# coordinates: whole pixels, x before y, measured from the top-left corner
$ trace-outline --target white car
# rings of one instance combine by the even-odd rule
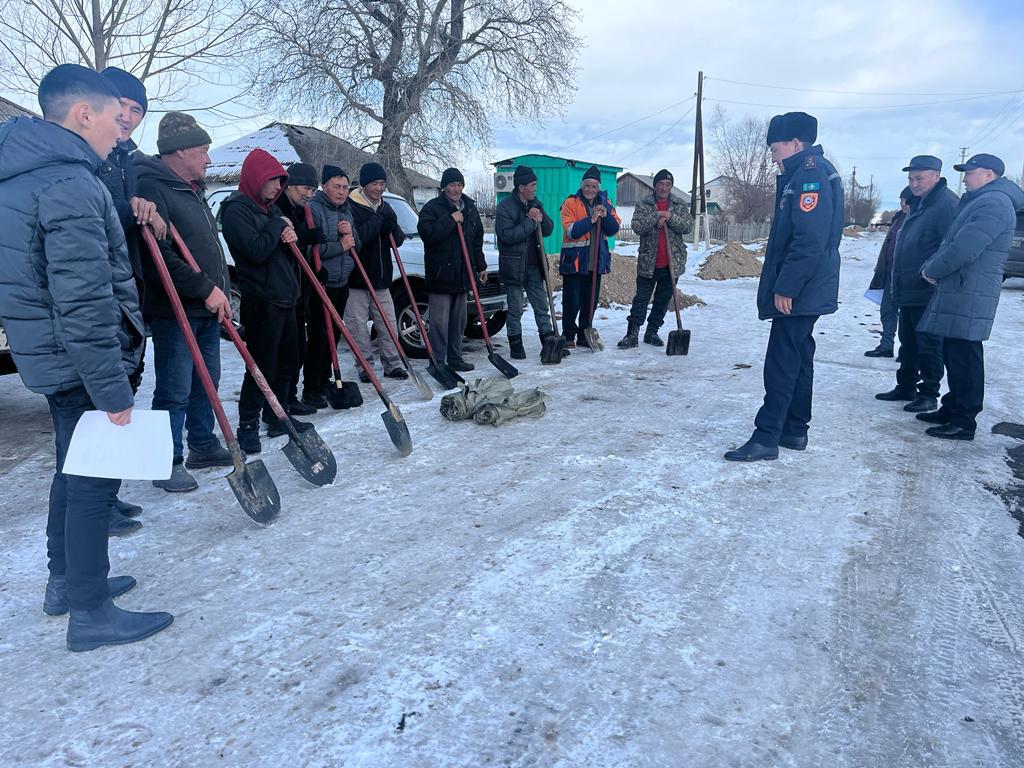
[[[407,239],[400,248],[400,254],[424,322],[427,318],[427,295],[424,276],[424,246],[417,232],[418,215],[405,199],[386,191],[384,196],[395,211]],[[503,329],[508,315],[505,294],[498,277],[498,253],[485,238],[484,253],[488,266],[488,281],[478,285],[489,334],[494,335]],[[402,346],[410,357],[426,358],[426,352],[398,266],[394,264],[391,292],[396,312]],[[238,187],[223,187],[208,194],[207,201],[220,227],[219,209],[221,205]],[[468,299],[468,317],[466,335],[472,338],[483,338],[474,300],[471,293]],[[232,278],[234,278],[234,265],[228,248],[221,235],[221,242]],[[237,318],[239,296],[233,280],[231,298],[233,310]]]

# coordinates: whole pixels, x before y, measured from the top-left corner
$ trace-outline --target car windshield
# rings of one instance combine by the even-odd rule
[[[389,195],[386,200],[396,212],[398,220],[403,232],[408,236],[417,236],[418,215],[404,199],[397,197],[393,197]]]

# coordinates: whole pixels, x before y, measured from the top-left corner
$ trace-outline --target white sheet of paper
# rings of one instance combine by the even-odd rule
[[[872,289],[868,288],[865,292],[864,296],[875,304],[880,305],[882,301],[883,291],[882,289]]]
[[[128,480],[161,480],[169,478],[172,470],[173,448],[168,411],[133,409],[130,425],[116,426],[110,422],[105,412],[95,411],[85,412],[76,425],[63,468],[64,474]]]

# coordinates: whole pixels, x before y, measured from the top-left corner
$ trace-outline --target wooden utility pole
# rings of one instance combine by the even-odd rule
[[[962,171],[959,175],[958,190],[958,195],[962,195],[963,193],[964,175]],[[961,151],[960,164],[964,164],[966,160],[968,147],[961,147]]]
[[[693,245],[696,250],[699,243],[703,242],[710,248],[710,240],[708,232],[706,191],[705,186],[702,113],[703,73],[701,70],[698,75],[696,102],[694,145],[694,155],[691,194],[690,212],[694,222],[693,232],[694,236]]]

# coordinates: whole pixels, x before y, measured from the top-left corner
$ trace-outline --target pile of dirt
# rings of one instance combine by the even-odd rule
[[[852,225],[846,227],[843,231],[843,236],[850,237],[859,237],[862,232],[866,230],[863,228],[856,225]]]
[[[760,275],[762,270],[762,265],[757,257],[763,254],[763,249],[758,252],[750,251],[737,242],[730,241],[708,256],[697,272],[697,277],[706,280],[726,280],[739,277],[756,277]]]
[[[624,256],[612,253],[612,269],[610,273],[602,276],[598,307],[608,307],[614,304],[629,306],[632,302],[636,289],[636,258]],[[562,279],[558,272],[559,256],[549,254],[550,272],[553,279],[553,289],[557,291],[562,289]],[[680,309],[695,306],[707,306],[699,297],[683,293],[677,289],[677,293]]]

